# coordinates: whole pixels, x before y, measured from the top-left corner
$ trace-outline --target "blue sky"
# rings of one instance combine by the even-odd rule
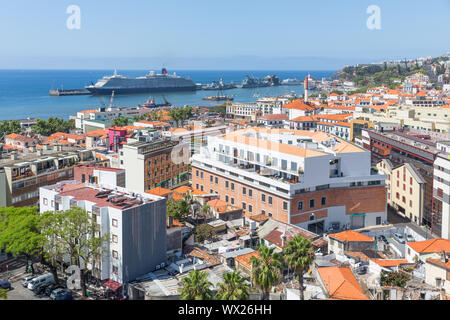
[[[158,68],[163,65],[171,69],[238,69],[255,70],[259,69],[324,70],[336,69],[346,64],[377,61],[392,58],[412,58],[422,56],[437,56],[450,50],[450,0],[417,1],[413,0],[344,0],[340,1],[264,0],[130,0],[124,1],[108,0],[17,0],[11,1],[1,0],[0,5],[0,68],[74,69],[87,68],[103,69],[107,68],[136,69]],[[370,5],[378,5],[381,9],[381,30],[369,30],[366,26],[366,8]],[[78,5],[81,10],[81,30],[70,30],[66,28],[67,15],[66,10],[69,5]]]

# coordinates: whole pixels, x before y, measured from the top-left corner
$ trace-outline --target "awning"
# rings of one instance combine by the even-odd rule
[[[122,284],[110,279],[109,279],[102,285],[107,288],[108,288],[113,291],[117,291],[118,289],[122,287]]]

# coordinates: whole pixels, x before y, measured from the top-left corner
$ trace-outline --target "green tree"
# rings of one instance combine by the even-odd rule
[[[197,270],[191,270],[188,275],[182,279],[182,286],[179,290],[181,300],[211,300],[213,295],[212,290],[209,288],[213,285],[207,279],[208,275],[206,272],[202,272]]]
[[[389,272],[382,270],[380,277],[380,285],[383,286],[395,286],[403,288],[406,286],[407,281],[409,281],[410,277],[404,273],[400,272]]]
[[[223,283],[219,283],[218,286],[219,287],[216,295],[216,299],[221,300],[248,300],[249,296],[250,286],[245,282],[249,279],[241,276],[239,272],[233,271],[234,272],[227,273],[223,275],[224,281]]]
[[[14,133],[19,133],[23,130],[21,129],[19,121],[15,120],[5,120],[1,122],[0,123],[0,134],[8,135]]]
[[[179,221],[184,221],[184,220],[189,213],[190,212],[190,208],[189,203],[184,200],[179,200],[169,199],[167,202],[167,215],[170,216]]]
[[[311,244],[311,241],[305,238],[300,235],[297,235],[291,240],[287,242],[287,246],[283,249],[284,255],[284,259],[286,262],[294,271],[297,274],[299,282],[300,300],[304,300],[304,272],[307,271],[314,260],[314,249]]]
[[[95,215],[91,216],[81,208],[76,207],[63,212],[56,212],[49,216],[49,220],[53,221],[54,229],[54,234],[60,246],[70,258],[72,264],[78,266],[81,271],[81,277],[80,282],[83,296],[86,296],[86,280],[87,276],[90,271],[87,267],[88,263],[92,264],[92,270],[95,270],[95,262],[100,259],[105,250],[105,245],[109,242],[110,238],[108,234],[100,235],[100,228],[95,219]]]
[[[129,125],[130,122],[130,118],[119,115],[119,116],[114,119],[112,125],[118,127],[123,127]]]
[[[6,252],[10,253],[15,256],[20,256],[25,258],[27,263],[40,253],[42,236],[39,229],[39,214],[36,207],[22,207],[18,208],[14,207],[0,207],[0,247],[4,247]],[[33,264],[30,265],[34,274]]]
[[[210,215],[210,209],[211,209],[210,205],[206,204],[204,204],[201,208],[200,210],[202,214],[206,217]]]
[[[8,290],[6,289],[0,289],[0,299],[2,299],[6,300],[8,297]]]
[[[73,119],[66,121],[60,118],[54,117],[56,118],[50,117],[47,121],[40,119],[38,119],[36,124],[31,127],[32,131],[41,135],[45,136],[49,136],[54,133],[58,132],[62,132],[66,133],[70,132],[71,129],[75,128],[75,122]]]
[[[269,248],[261,244],[258,248],[260,258],[254,257],[256,256],[251,257],[250,262],[252,265],[252,275],[253,281],[261,290],[263,296],[263,300],[269,300],[269,295],[271,288],[279,282],[281,278],[281,274],[283,266],[282,262],[282,258],[280,254],[276,252],[274,252],[275,248]]]
[[[216,234],[212,227],[211,227],[207,224],[202,224],[196,228],[195,235],[195,241],[198,242],[202,243],[206,240],[210,241],[211,240],[215,237]]]

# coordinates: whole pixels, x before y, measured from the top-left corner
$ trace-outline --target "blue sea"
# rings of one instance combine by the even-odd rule
[[[49,96],[49,89],[81,89],[106,75],[112,75],[114,70],[0,70],[0,120],[22,119],[35,117],[45,119],[56,116],[67,119],[81,110],[91,109],[110,104],[110,97],[80,96],[71,96],[55,97]],[[307,74],[319,80],[330,76],[336,71],[277,71],[273,70],[259,71],[221,71],[169,70],[169,74],[175,72],[178,76],[189,77],[195,82],[205,84],[223,78],[225,82],[241,82],[248,75],[260,78],[270,74],[276,74],[281,80],[289,78],[304,79]],[[236,89],[226,90],[224,94],[234,97],[235,102],[247,102],[256,101],[258,97],[286,94],[293,91],[298,95],[303,94],[303,86],[279,86],[273,87],[250,89]],[[218,92],[201,90],[196,92],[180,93],[164,93],[164,97],[175,106],[193,105],[208,106],[216,105],[218,103],[201,100],[206,96],[214,95]],[[157,103],[163,103],[163,94],[139,94],[137,95],[117,95],[114,100],[114,106],[136,106],[144,103],[152,96]],[[118,70],[119,74],[130,77],[145,76],[150,70]]]

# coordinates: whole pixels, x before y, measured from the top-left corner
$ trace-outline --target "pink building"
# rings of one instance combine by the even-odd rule
[[[118,151],[126,141],[127,130],[123,128],[117,127],[111,127],[109,128],[108,129],[108,136],[109,150]]]

